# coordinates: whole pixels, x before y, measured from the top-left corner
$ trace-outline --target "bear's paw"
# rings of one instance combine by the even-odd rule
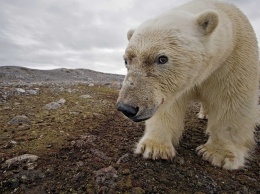
[[[163,142],[159,142],[155,140],[151,139],[143,139],[138,143],[136,148],[134,152],[136,153],[134,154],[142,154],[144,158],[149,159],[154,159],[152,160],[161,159],[168,160],[174,158],[176,154],[175,148],[173,146],[171,142],[167,143]]]
[[[235,154],[231,151],[222,147],[220,148],[207,143],[198,147],[197,146],[196,152],[197,150],[198,155],[202,155],[203,160],[209,161],[212,165],[226,169],[231,170],[239,169],[243,167],[245,162],[245,158],[241,152],[240,157]]]

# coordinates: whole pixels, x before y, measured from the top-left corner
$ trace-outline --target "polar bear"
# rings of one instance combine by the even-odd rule
[[[206,110],[208,121],[206,132],[209,136],[208,141],[197,148],[198,154],[215,166],[223,167],[225,169],[238,169],[243,167],[254,145],[254,129],[258,112],[257,108],[258,98],[259,56],[256,36],[246,16],[237,8],[229,3],[213,0],[195,0],[147,21],[134,30],[130,30],[127,34],[129,42],[124,55],[124,59],[127,72],[116,105],[118,110],[135,122],[144,121],[146,126],[144,135],[136,146],[135,153],[142,154],[144,158],[159,159],[172,159],[176,154],[175,148],[178,144],[184,128],[184,117],[186,109],[190,101],[197,100],[202,103],[202,115]]]

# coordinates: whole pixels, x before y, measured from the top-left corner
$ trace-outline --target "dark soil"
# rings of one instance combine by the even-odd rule
[[[58,87],[39,86],[39,95],[29,95],[11,94],[1,100],[0,105],[0,160],[1,164],[0,173],[0,193],[24,193],[28,194],[55,193],[188,193],[260,193],[260,160],[259,129],[256,130],[257,146],[247,167],[241,170],[230,171],[215,167],[203,160],[195,152],[196,147],[206,142],[207,138],[204,134],[206,127],[207,121],[198,119],[196,115],[198,111],[198,105],[194,104],[187,113],[185,124],[185,132],[177,150],[178,154],[172,161],[157,160],[159,161],[145,160],[141,157],[133,154],[133,149],[136,143],[142,135],[144,130],[144,123],[134,123],[127,119],[120,113],[115,110],[115,102],[119,91],[103,87],[90,87],[83,85],[67,86],[71,90],[67,90],[65,85],[61,91]],[[38,160],[29,164],[26,162],[8,167],[4,164],[6,160],[24,154],[33,154],[39,156]],[[7,123],[16,115],[26,115],[30,120],[30,124],[11,125]],[[61,98],[66,99],[66,103],[57,110],[47,110],[43,107],[48,103],[59,100]],[[90,94],[93,98],[88,99],[79,98],[84,94]],[[2,90],[11,90],[11,87],[0,88]],[[10,143],[12,141],[17,143]]]

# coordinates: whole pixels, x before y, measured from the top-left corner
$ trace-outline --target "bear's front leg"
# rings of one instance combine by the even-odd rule
[[[237,115],[228,121],[228,122],[222,118],[221,121],[216,122],[210,119],[208,124],[207,133],[209,134],[209,138],[207,142],[203,145],[199,146],[197,149],[198,154],[202,156],[203,159],[209,161],[215,166],[222,167],[229,170],[238,169],[244,167],[246,160],[249,156],[249,153],[254,144],[254,119],[249,118],[245,116],[241,118]]]
[[[178,103],[178,106],[173,104],[171,107],[166,105],[160,108],[153,117],[146,121],[146,127],[144,136],[140,140],[135,150],[135,154],[142,154],[144,158],[155,159],[153,160],[160,159],[172,159],[176,155],[176,151],[174,146],[178,145],[179,139],[182,133],[184,128],[183,123],[185,113],[186,105],[181,106],[182,103]]]

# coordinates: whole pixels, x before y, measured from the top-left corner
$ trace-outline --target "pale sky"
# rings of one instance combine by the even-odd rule
[[[83,68],[110,73],[125,74],[124,60],[122,56],[127,44],[126,32],[130,29],[136,27],[146,20],[191,0],[144,0],[140,1],[136,0],[100,0],[96,1],[90,0],[0,0],[0,66],[21,66],[38,69],[71,68]],[[248,16],[256,32],[259,42],[260,42],[260,0],[226,0],[235,4]]]

